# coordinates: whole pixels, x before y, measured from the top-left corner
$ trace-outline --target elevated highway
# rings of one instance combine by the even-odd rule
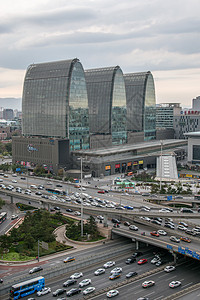
[[[128,218],[132,220],[136,217],[147,216],[145,217],[150,217],[155,218],[153,217],[170,218],[193,219],[199,219],[200,213],[195,212],[193,213],[165,212],[160,212],[151,210],[147,212],[143,211],[140,211],[136,209],[130,210],[124,209],[126,210],[98,207],[88,206],[84,206],[84,213],[90,215],[90,214],[95,215],[99,215],[99,214],[103,215],[107,218],[112,218],[116,217],[121,218]],[[32,202],[30,203],[36,202],[40,203],[45,208],[49,210],[51,206],[58,206],[64,208],[70,208],[74,210],[81,210],[81,205],[73,204],[69,202],[61,202],[56,200],[46,199],[37,196],[29,195],[24,194],[6,190],[0,190],[0,195],[5,195],[10,197],[12,204],[13,202],[13,198],[21,199],[25,201]]]

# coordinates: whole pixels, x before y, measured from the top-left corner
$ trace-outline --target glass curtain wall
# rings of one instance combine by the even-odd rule
[[[149,72],[147,72],[146,84],[145,93],[145,102],[144,121],[144,130],[145,140],[149,140],[156,139],[156,113],[155,94],[155,90],[153,77],[151,73]]]
[[[68,128],[69,132],[70,146],[71,150],[89,149],[89,124],[88,103],[87,92],[85,78],[84,71],[80,62],[76,62],[73,67],[71,77],[70,85],[69,108],[69,126]]]
[[[127,118],[126,101],[126,97],[124,80],[122,72],[120,68],[118,67],[115,72],[114,75],[113,100],[112,98],[112,114],[111,118],[112,134],[112,144],[115,145],[123,144],[127,142]]]

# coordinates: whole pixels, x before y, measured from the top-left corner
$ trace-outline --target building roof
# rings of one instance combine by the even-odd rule
[[[192,132],[184,133],[185,136],[192,137],[200,137],[200,131],[196,131],[198,132]]]

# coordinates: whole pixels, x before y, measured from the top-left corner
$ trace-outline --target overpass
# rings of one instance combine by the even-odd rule
[[[137,209],[131,210],[126,210],[128,209],[123,210],[106,208],[101,207],[87,206],[83,206],[85,214],[92,215],[104,215],[107,223],[107,218],[128,218],[133,221],[135,217],[152,217],[150,218],[159,217],[164,218],[199,219],[200,215],[199,213],[190,213],[168,212],[149,211],[147,212],[136,210]],[[42,207],[49,210],[51,206],[57,206],[61,207],[65,209],[70,208],[74,210],[81,210],[81,204],[79,205],[68,202],[60,202],[56,200],[46,199],[37,196],[29,195],[24,194],[6,190],[0,190],[0,194],[5,195],[10,197],[12,204],[13,202],[13,198],[21,199],[25,201],[37,202],[44,206]]]

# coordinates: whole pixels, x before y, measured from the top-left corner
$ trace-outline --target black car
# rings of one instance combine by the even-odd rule
[[[128,264],[134,263],[136,260],[136,258],[132,257],[130,258],[128,258],[125,263]]]
[[[62,294],[66,292],[66,290],[64,289],[57,289],[54,293],[53,291],[53,296],[57,296]]]
[[[77,283],[77,280],[73,279],[68,279],[67,281],[63,283],[63,287],[67,287],[73,285]]]
[[[56,187],[62,187],[62,185],[61,184],[57,184]]]
[[[3,283],[3,279],[1,277],[0,279],[0,283]]]
[[[54,209],[60,211],[60,207],[56,206],[55,205]]]
[[[126,278],[130,278],[139,274],[136,272],[128,272],[130,273],[126,274]]]
[[[112,218],[114,219],[110,220],[114,223],[120,224],[121,222],[117,219]]]
[[[134,258],[138,257],[144,254],[141,252],[136,252],[131,256]]]
[[[39,191],[34,194],[37,195],[41,196],[43,194]]]
[[[65,210],[68,212],[73,212],[73,210],[69,208]]]
[[[26,178],[25,177],[21,177],[21,180],[26,180]]]
[[[78,294],[81,292],[81,289],[77,288],[74,288],[70,290],[66,293],[66,296],[70,297],[71,296]]]
[[[40,266],[37,267],[35,267],[30,270],[29,269],[29,274],[30,274],[41,271],[42,270],[44,269]]]

